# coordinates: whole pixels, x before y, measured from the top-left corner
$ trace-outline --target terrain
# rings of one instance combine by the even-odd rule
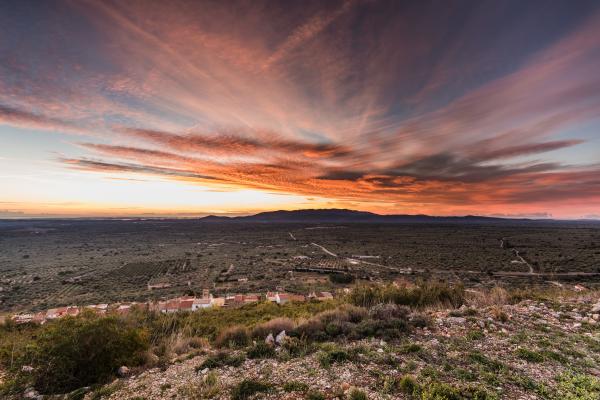
[[[425,313],[431,325],[417,329],[398,340],[374,338],[352,341],[345,340],[320,344],[303,356],[291,356],[285,345],[275,347],[273,352],[258,355],[255,348],[228,351],[228,358],[238,360],[228,365],[213,365],[209,362],[224,352],[209,348],[180,358],[166,369],[154,368],[123,380],[118,380],[103,389],[107,399],[213,398],[217,399],[246,398],[238,395],[244,387],[249,397],[265,399],[437,399],[569,399],[592,400],[600,397],[600,332],[590,310],[595,297],[582,296],[578,298],[548,300],[528,300],[513,304],[486,306],[464,306],[457,310],[430,310]]]
[[[262,295],[256,303],[185,312],[163,313],[144,304],[130,305],[126,313],[110,306],[105,313],[83,308],[79,314],[46,321],[19,323],[8,317],[0,327],[0,395],[6,398],[67,399],[284,399],[393,399],[424,400],[541,399],[596,400],[600,395],[600,224],[592,221],[511,220],[479,217],[441,218],[422,216],[386,216],[342,210],[279,212],[232,218],[97,220],[0,220],[0,311],[5,315],[66,305],[155,301],[186,295],[199,296],[206,289],[215,296],[273,291],[304,294],[316,291],[332,291],[334,298],[277,304]]]
[[[458,282],[474,287],[490,287],[500,283],[510,285],[557,285],[580,282],[593,286],[600,282],[600,223],[588,221],[507,220],[481,217],[441,218],[422,216],[387,216],[343,210],[307,211],[266,213],[240,218],[213,217],[177,220],[143,219],[119,220],[0,220],[0,312],[35,311],[57,306],[153,300],[209,289],[217,295],[275,290],[303,293],[313,290],[333,290],[345,286],[328,278],[334,271],[348,274],[358,281],[388,282],[398,278],[415,280],[432,277]],[[150,289],[154,285],[166,287]]]

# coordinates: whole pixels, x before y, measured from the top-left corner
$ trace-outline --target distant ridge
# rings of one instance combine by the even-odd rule
[[[520,221],[527,221],[527,219],[510,219],[494,217],[476,216],[439,216],[417,215],[382,215],[369,212],[345,209],[306,209],[304,210],[294,210],[290,211],[282,210],[266,212],[262,212],[254,215],[233,217],[219,216],[212,215],[200,218],[201,221],[208,222],[262,222],[267,223],[271,222],[284,223],[405,223],[428,222],[432,223],[439,222],[466,222],[470,223],[485,222]]]

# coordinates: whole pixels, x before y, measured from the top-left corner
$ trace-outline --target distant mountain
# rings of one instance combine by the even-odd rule
[[[233,222],[290,223],[404,223],[429,222],[433,223],[438,222],[463,222],[467,223],[490,222],[500,222],[508,220],[503,218],[476,216],[448,217],[443,217],[423,215],[382,215],[369,212],[344,209],[308,209],[304,210],[285,211],[283,210],[259,213],[254,215],[237,217],[209,216],[200,219],[205,222]]]

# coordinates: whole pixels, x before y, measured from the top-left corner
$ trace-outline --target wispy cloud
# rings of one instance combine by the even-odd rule
[[[88,172],[140,174],[201,183],[221,190],[245,188],[320,197],[349,202],[380,202],[393,207],[448,210],[462,205],[487,211],[490,206],[587,203],[600,205],[597,175],[599,158],[574,159],[575,149],[596,145],[582,126],[597,128],[600,117],[600,13],[575,6],[566,24],[559,8],[548,7],[546,24],[531,24],[532,10],[515,16],[509,4],[475,7],[459,4],[454,7],[403,4],[395,1],[349,1],[285,3],[219,2],[199,7],[191,1],[171,2],[81,2],[60,4],[56,10],[37,10],[34,16],[43,34],[23,35],[24,52],[6,41],[0,42],[0,123],[70,133],[84,132],[93,137],[78,145],[88,156],[60,158],[67,167]],[[12,38],[22,33],[18,17],[0,17],[0,36]],[[69,39],[69,50],[58,45]],[[509,15],[512,31],[505,27]]]

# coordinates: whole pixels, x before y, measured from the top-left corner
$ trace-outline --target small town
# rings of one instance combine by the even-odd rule
[[[13,315],[11,319],[17,324],[34,323],[43,324],[49,321],[68,316],[74,317],[86,310],[101,314],[114,313],[124,315],[136,307],[142,309],[164,313],[190,312],[217,307],[225,307],[232,308],[263,301],[271,302],[281,305],[291,302],[320,301],[332,300],[335,296],[330,292],[311,292],[307,295],[279,292],[267,292],[263,294],[234,294],[221,297],[214,297],[208,289],[204,289],[201,297],[191,296],[184,296],[158,301],[118,303],[112,304],[96,304],[81,306],[73,305],[49,309],[35,313],[22,313]]]

